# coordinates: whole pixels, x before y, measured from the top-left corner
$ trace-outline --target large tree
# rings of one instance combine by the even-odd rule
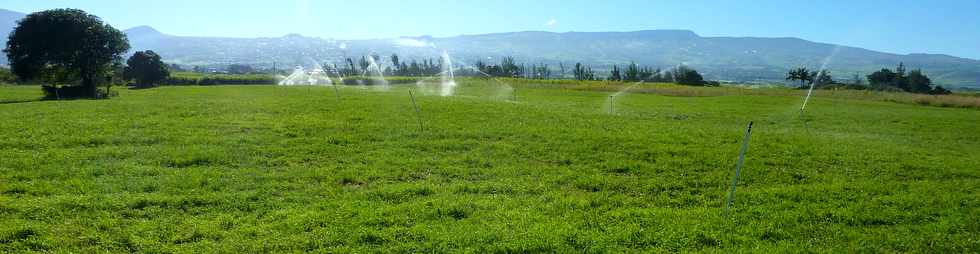
[[[680,65],[672,71],[673,73],[673,78],[675,83],[686,85],[695,85],[702,86],[707,84],[704,80],[702,75],[695,70],[685,65]]]
[[[793,81],[800,81],[800,85],[799,88],[804,88],[806,82],[813,82],[816,74],[816,72],[812,72],[805,67],[797,67],[799,68],[792,69],[787,73],[786,80]]]
[[[104,76],[111,72],[112,62],[121,62],[122,54],[130,48],[125,34],[105,23],[98,17],[76,9],[55,9],[30,14],[21,20],[10,36],[4,51],[9,59],[12,72],[22,80],[38,80],[55,84],[77,84],[84,92],[84,96],[99,97],[97,86],[99,82],[105,80]]]
[[[914,93],[929,93],[933,90],[932,86],[932,82],[929,77],[922,73],[921,69],[911,70],[906,78],[908,87],[908,91]]]
[[[931,79],[920,70],[922,69],[916,69],[906,73],[905,65],[900,63],[895,71],[885,68],[868,75],[867,78],[872,88],[884,90],[885,89],[899,90],[912,93],[935,94],[948,94],[949,91],[938,86],[934,88]]]
[[[872,73],[867,76],[870,85],[873,89],[877,89],[882,90],[891,87],[898,88],[894,85],[899,77],[897,73],[887,68],[884,68],[880,70]]]
[[[816,86],[819,87],[825,86],[831,84],[835,83],[834,82],[833,78],[829,70],[824,69],[824,70],[819,71],[813,81]]]
[[[633,62],[631,62],[631,64],[627,66],[626,71],[625,69],[623,80],[627,81],[636,82],[641,80],[639,67]]]
[[[585,66],[580,63],[576,63],[573,70],[573,74],[576,80],[593,80],[594,78],[594,73],[590,67]]]
[[[615,81],[620,81],[622,80],[621,73],[618,67],[619,66],[614,65],[612,70],[610,71],[610,75],[608,78],[608,80]]]
[[[127,60],[127,66],[125,67],[123,75],[126,80],[135,80],[137,87],[144,88],[151,87],[155,85],[169,77],[170,73],[167,67],[162,61],[160,56],[151,50],[145,51],[138,51]]]

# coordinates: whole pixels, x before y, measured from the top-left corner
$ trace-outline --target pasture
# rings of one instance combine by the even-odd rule
[[[40,251],[63,252],[475,252],[512,253],[543,252],[949,252],[980,252],[980,110],[974,108],[934,107],[864,96],[859,92],[818,91],[802,117],[798,111],[805,91],[786,89],[688,88],[665,85],[642,85],[609,101],[609,95],[624,86],[566,86],[505,79],[515,89],[482,79],[462,79],[455,96],[443,96],[421,89],[415,90],[422,117],[421,129],[405,84],[386,90],[341,86],[338,100],[333,87],[223,86],[185,86],[119,91],[119,97],[103,100],[36,101],[40,89],[32,86],[0,86],[0,252]],[[756,123],[729,219],[721,215],[747,122]]]

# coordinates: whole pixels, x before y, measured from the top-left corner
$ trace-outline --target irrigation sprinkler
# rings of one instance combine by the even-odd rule
[[[332,84],[335,95],[338,102],[341,100],[341,99],[338,86],[336,85],[338,84]]]
[[[728,194],[726,204],[724,211],[724,216],[727,220],[732,203],[738,180],[742,166],[743,166],[745,153],[747,152],[749,142],[751,134],[751,130],[754,123],[750,121],[747,128],[746,132],[743,138],[742,146],[739,154],[739,158],[737,162],[736,170],[735,174],[732,179],[732,183],[730,191]]]
[[[514,102],[518,102],[518,93],[517,95],[518,91],[517,88],[513,88],[512,97],[512,99]]]
[[[409,90],[409,92],[416,114],[420,131],[424,131],[423,124],[423,122],[420,109],[415,98],[413,90]]]
[[[640,80],[640,81],[635,82],[628,86],[627,86],[619,91],[609,96],[608,100],[609,102],[609,114],[613,114],[615,113],[614,102],[615,97],[616,97],[628,91],[634,87],[641,84],[645,82],[644,80]]]

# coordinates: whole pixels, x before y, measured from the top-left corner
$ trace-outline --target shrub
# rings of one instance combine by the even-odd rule
[[[225,85],[229,84],[242,85],[263,85],[276,84],[277,82],[275,76],[268,74],[208,74],[181,72],[179,73],[175,73],[165,80],[162,84],[169,85]]]
[[[14,76],[10,70],[5,68],[0,68],[0,84],[12,84],[16,82],[17,80],[16,76]]]
[[[42,85],[42,90],[44,94],[44,99],[66,99],[91,98],[91,91],[87,87],[81,86],[59,86],[61,87],[46,85]],[[97,89],[95,98],[107,98],[111,94],[107,94],[105,90]]]

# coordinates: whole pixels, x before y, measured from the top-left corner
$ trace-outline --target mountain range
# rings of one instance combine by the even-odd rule
[[[938,84],[959,87],[980,87],[980,61],[941,54],[894,54],[847,46],[814,42],[796,38],[726,37],[704,37],[687,30],[650,30],[627,32],[573,32],[559,33],[536,31],[472,35],[438,38],[428,36],[357,40],[328,39],[291,34],[280,37],[246,38],[199,37],[169,35],[146,25],[125,30],[133,50],[155,50],[166,62],[187,65],[218,66],[232,64],[249,64],[259,67],[271,67],[275,62],[281,66],[341,63],[345,57],[357,58],[370,54],[382,56],[397,54],[403,59],[418,59],[437,58],[444,52],[450,53],[455,65],[473,65],[475,61],[497,62],[500,57],[511,56],[520,62],[547,64],[557,71],[559,64],[571,65],[577,62],[592,66],[597,70],[605,70],[614,65],[622,66],[634,62],[641,65],[663,68],[684,64],[699,70],[709,79],[742,82],[766,82],[781,81],[788,69],[803,65],[815,70],[825,65],[837,79],[849,80],[856,74],[863,76],[882,68],[893,68],[901,62],[911,69],[920,68]],[[24,14],[0,9],[0,33],[8,34]],[[0,57],[0,64],[6,64],[6,57]],[[0,39],[5,44],[6,37]]]

